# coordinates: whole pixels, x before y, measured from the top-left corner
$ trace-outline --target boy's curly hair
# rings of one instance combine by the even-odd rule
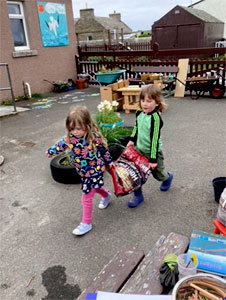
[[[154,84],[150,84],[145,86],[144,86],[141,91],[139,102],[139,106],[141,107],[141,100],[144,99],[145,95],[147,95],[149,99],[154,99],[158,105],[156,109],[158,112],[162,112],[167,109],[167,104],[165,103],[162,95],[161,88],[158,86]]]

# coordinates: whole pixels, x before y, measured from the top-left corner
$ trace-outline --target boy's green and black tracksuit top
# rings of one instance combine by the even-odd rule
[[[141,109],[136,111],[136,118],[135,125],[132,132],[131,136],[131,140],[133,141],[140,153],[147,157],[151,163],[157,163],[158,154],[161,150],[162,146],[162,142],[160,136],[160,132],[163,125],[163,122],[159,113],[155,110],[147,114],[145,114]]]

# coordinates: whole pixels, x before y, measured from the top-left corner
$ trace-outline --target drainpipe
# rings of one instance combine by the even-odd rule
[[[24,84],[27,90],[27,92],[29,96],[30,99],[32,96],[31,91],[30,84],[26,82],[24,82]]]

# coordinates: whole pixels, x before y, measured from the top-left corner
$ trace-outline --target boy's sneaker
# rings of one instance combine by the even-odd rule
[[[98,206],[100,208],[98,209],[103,209],[107,208],[107,207],[109,204],[110,199],[112,195],[111,194],[110,192],[109,192],[107,197],[105,198],[102,197]]]
[[[161,192],[162,191],[166,191],[170,188],[173,178],[173,174],[169,172],[168,173],[169,176],[167,180],[163,181],[160,187]]]
[[[134,195],[132,199],[128,201],[128,207],[133,208],[137,207],[140,203],[144,201],[143,194],[141,191],[137,192],[139,191],[134,191]]]
[[[90,231],[92,228],[92,224],[81,223],[71,232],[75,235],[83,235]]]

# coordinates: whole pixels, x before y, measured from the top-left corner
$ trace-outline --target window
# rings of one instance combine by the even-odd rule
[[[88,41],[91,41],[92,40],[92,36],[88,36]]]
[[[9,16],[12,34],[13,36],[15,50],[25,50],[30,49],[27,34],[25,19],[23,7],[22,2],[7,1],[8,14]]]

